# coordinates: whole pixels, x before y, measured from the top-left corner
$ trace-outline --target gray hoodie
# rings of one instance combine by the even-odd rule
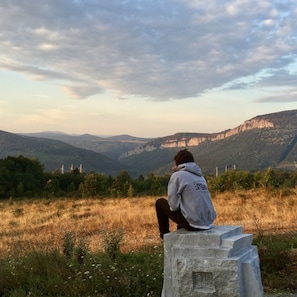
[[[213,206],[206,181],[199,166],[194,162],[190,162],[188,163],[180,164],[175,172],[171,175],[168,187],[168,202],[171,210],[175,211],[180,209],[182,213],[192,227],[203,229],[207,229],[211,228],[216,217],[216,213]]]

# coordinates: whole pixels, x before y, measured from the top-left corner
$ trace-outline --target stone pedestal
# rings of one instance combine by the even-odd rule
[[[253,237],[251,234],[242,234],[242,227],[238,226],[216,226],[209,230],[195,232],[182,229],[164,235],[164,279],[162,297],[263,297],[263,292],[259,263],[258,251],[256,246],[251,245]]]

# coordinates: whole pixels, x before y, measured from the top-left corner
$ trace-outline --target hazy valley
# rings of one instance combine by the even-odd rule
[[[188,148],[193,152],[196,160],[201,166],[205,174],[214,174],[228,169],[249,170],[253,171],[260,170],[270,167],[294,170],[297,162],[297,110],[292,110],[257,116],[246,121],[237,127],[215,133],[177,133],[173,135],[150,139],[123,135],[108,137],[102,137],[88,134],[80,135],[71,135],[55,132],[45,132],[25,134],[15,134],[0,130],[0,159],[10,155],[13,156],[22,155],[26,157],[38,158],[47,171],[60,170],[63,165],[67,171],[72,166],[77,168],[81,165],[85,172],[95,171],[113,175],[122,170],[128,171],[132,176],[145,175],[151,172],[158,174],[170,173],[173,155],[181,148]]]

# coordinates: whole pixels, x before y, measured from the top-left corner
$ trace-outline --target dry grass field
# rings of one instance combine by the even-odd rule
[[[154,205],[156,197],[143,197],[141,198],[99,199],[48,199],[6,200],[0,201],[0,251],[1,257],[11,254],[24,252],[33,249],[43,249],[49,247],[61,247],[63,237],[67,231],[75,234],[76,238],[85,239],[92,251],[102,250],[104,237],[112,232],[124,231],[121,248],[123,252],[142,249],[148,246],[161,245],[157,228]],[[217,213],[216,225],[242,225],[245,233],[251,233],[255,236],[272,233],[278,233],[297,230],[297,189],[293,190],[271,191],[264,190],[237,192],[230,192],[213,195],[213,200]],[[172,230],[176,229],[173,224]]]

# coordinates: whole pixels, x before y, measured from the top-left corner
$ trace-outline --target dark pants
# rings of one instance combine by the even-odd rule
[[[169,218],[179,226],[176,228],[183,228],[190,231],[199,231],[200,229],[195,228],[191,226],[190,225],[183,215],[180,210],[176,211],[171,211],[167,200],[163,198],[159,198],[155,203],[156,211],[160,234],[160,236],[163,240],[163,235],[170,232],[169,227]]]

